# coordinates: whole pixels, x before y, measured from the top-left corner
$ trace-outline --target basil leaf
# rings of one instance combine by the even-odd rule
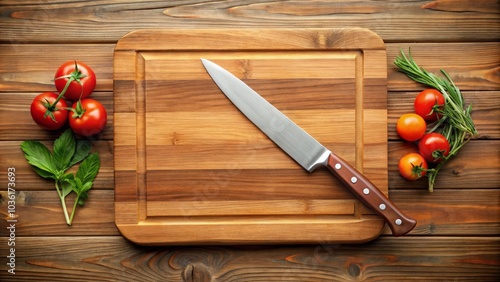
[[[81,188],[83,185],[81,179],[77,178],[74,179],[73,191],[79,195],[80,193]]]
[[[75,176],[76,187],[73,187],[73,189],[77,194],[78,204],[83,206],[85,202],[89,198],[87,192],[92,188],[93,182],[99,170],[100,166],[100,161],[98,153],[92,153],[83,160],[78,169]]]
[[[66,171],[70,167],[70,163],[72,159],[75,152],[76,144],[75,138],[73,132],[68,128],[61,136],[55,140],[53,150],[53,157],[54,163],[59,171]]]
[[[55,178],[57,173],[57,168],[54,164],[52,154],[47,147],[38,141],[33,141],[29,140],[21,143],[21,147],[29,164],[38,169],[34,170],[41,176],[45,178]]]
[[[87,183],[88,182],[93,182],[98,173],[100,166],[100,161],[98,153],[93,153],[87,156],[80,165],[78,170],[76,173],[76,178],[80,179],[82,184],[83,185]]]
[[[71,167],[76,164],[80,162],[87,157],[90,152],[92,147],[90,142],[87,140],[76,140],[76,148],[73,156],[70,162],[69,167]]]
[[[75,183],[74,174],[70,173],[67,174],[66,173],[61,181],[61,189],[63,197],[65,197],[70,194],[73,190],[73,188],[76,184]]]
[[[92,188],[93,182],[86,182],[80,189],[79,193],[78,194],[78,204],[82,206],[83,206],[85,202],[88,198],[88,193],[86,192]]]
[[[54,173],[50,172],[48,172],[37,167],[33,166],[32,167],[36,173],[40,176],[44,178],[57,179],[57,177]]]
[[[85,201],[88,199],[88,193],[86,192],[82,192],[79,197],[78,202],[79,205],[84,206]]]
[[[93,182],[87,182],[81,187],[80,191],[81,193],[85,193],[92,188]]]

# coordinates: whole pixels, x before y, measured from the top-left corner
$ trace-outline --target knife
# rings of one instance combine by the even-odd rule
[[[371,182],[347,162],[329,150],[296,124],[237,77],[218,65],[206,59],[201,58],[202,63],[210,76],[221,90],[244,115],[249,119],[275,143],[305,169],[310,172],[321,166],[325,166],[349,188],[359,199],[385,219],[394,236],[401,236],[412,230],[416,224],[415,220],[406,215]]]

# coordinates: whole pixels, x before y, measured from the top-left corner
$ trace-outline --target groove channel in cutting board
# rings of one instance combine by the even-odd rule
[[[239,77],[323,144],[365,173],[387,195],[387,158],[386,57],[384,43],[373,33],[363,29],[266,29],[244,33],[238,30],[148,30],[133,32],[119,41],[114,53],[115,123],[115,221],[122,234],[133,242],[151,245],[182,244],[214,244],[348,242],[362,242],[375,238],[383,229],[383,221],[361,203],[336,179],[325,168],[308,174],[242,115],[220,91],[203,68],[199,58],[210,59]],[[212,38],[223,38],[227,45],[214,42]]]

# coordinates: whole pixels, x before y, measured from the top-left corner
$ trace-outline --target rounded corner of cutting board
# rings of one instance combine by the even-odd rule
[[[384,49],[385,51],[386,47],[385,44],[382,38],[374,31],[370,29],[364,28],[354,28],[350,30],[357,32],[356,37],[357,35],[360,40],[365,40],[371,42],[371,43],[375,49]]]
[[[162,30],[160,29],[136,29],[138,30],[134,30],[130,31],[121,37],[117,42],[114,49],[115,51],[117,50],[130,49],[130,43],[137,43],[137,40],[141,38],[147,38],[147,35],[153,35]]]
[[[123,224],[115,223],[116,226],[122,237],[123,237],[128,241],[134,244],[139,245],[146,246],[151,245],[151,242],[147,241],[143,236],[137,236],[138,232],[137,231],[137,225]]]
[[[131,40],[131,36],[132,37],[137,33],[142,32],[142,30],[135,30],[131,31],[122,36],[117,42],[115,46],[114,50],[120,50],[122,45],[124,45],[125,42]]]
[[[360,239],[353,242],[353,243],[357,244],[361,244],[369,242],[374,240],[378,238],[384,231],[386,224],[384,223],[386,222],[381,219],[378,220],[378,227],[374,228],[372,232],[365,234],[366,235],[362,238],[358,238]]]

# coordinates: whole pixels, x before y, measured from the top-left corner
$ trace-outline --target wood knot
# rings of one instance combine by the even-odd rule
[[[458,169],[454,169],[452,170],[452,174],[456,176],[460,176],[462,173],[462,171],[459,167]]]
[[[356,264],[350,264],[348,267],[348,272],[350,276],[355,277],[359,277],[361,273],[361,268]]]
[[[188,282],[199,282],[212,281],[212,275],[209,270],[207,266],[201,263],[194,263],[192,264],[188,264],[183,270],[181,274],[181,277],[183,281]]]

